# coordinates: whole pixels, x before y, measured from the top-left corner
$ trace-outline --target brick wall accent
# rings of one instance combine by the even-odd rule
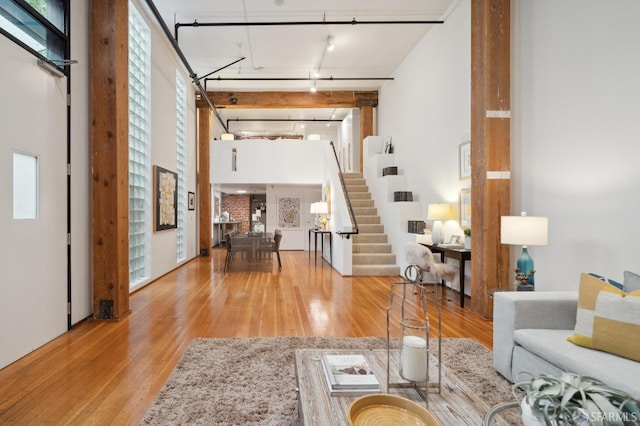
[[[251,223],[250,208],[250,194],[240,194],[236,195],[222,194],[221,201],[221,212],[227,211],[229,213],[231,221],[240,221],[239,228],[239,232],[249,232]]]

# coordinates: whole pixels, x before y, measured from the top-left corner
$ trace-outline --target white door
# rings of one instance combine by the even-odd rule
[[[66,154],[67,150],[66,95],[66,78],[56,78],[36,66],[36,58],[5,37],[0,37],[0,56],[4,59],[0,70],[0,142],[0,369],[66,331],[67,327],[67,223]]]

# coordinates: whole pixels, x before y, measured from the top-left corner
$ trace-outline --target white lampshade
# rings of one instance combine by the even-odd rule
[[[501,216],[501,243],[504,244],[529,246],[538,245],[547,245],[548,237],[548,217],[526,216],[526,212],[519,216]]]
[[[318,202],[316,203],[316,209],[317,209],[316,213],[321,214],[327,214],[328,212],[328,204],[325,202]]]
[[[443,221],[455,219],[455,214],[454,209],[452,205],[448,203],[440,203],[436,204],[428,204],[427,220],[439,220]]]
[[[317,204],[319,203],[311,203],[310,206],[310,213],[314,214],[317,213]]]

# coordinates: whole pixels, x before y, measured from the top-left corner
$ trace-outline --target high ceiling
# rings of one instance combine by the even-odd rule
[[[410,23],[397,24],[398,21],[444,21],[454,0],[152,0],[172,32],[178,23],[177,38],[179,47],[197,76],[201,78],[215,72],[200,82],[210,91],[308,91],[314,86],[319,91],[346,90],[378,90],[392,78],[395,70],[429,29],[438,24]],[[223,122],[232,119],[310,119],[323,120],[344,118],[348,111],[343,109],[307,109],[263,110],[223,109],[218,111]],[[229,130],[233,132],[249,131],[254,132],[265,131],[289,134],[302,124],[291,121],[235,121],[230,123]],[[329,42],[336,47],[332,50],[328,49]]]

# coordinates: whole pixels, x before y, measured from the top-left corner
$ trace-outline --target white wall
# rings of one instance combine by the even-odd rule
[[[322,145],[328,145],[329,141],[271,140],[239,140],[237,141],[212,141],[211,146],[211,182],[215,184],[222,183],[253,183],[294,184],[318,184],[322,182],[322,176],[324,165],[322,153]],[[232,149],[237,149],[237,171],[232,171]]]
[[[530,247],[529,251],[535,262],[537,289],[576,289],[580,272],[596,272],[621,281],[624,269],[640,272],[640,228],[638,224],[640,173],[638,162],[640,155],[640,85],[637,80],[640,73],[640,27],[636,24],[640,11],[640,3],[634,0],[618,0],[605,4],[595,0],[538,0],[514,2],[512,34],[512,212],[527,211],[531,214],[549,216],[549,245],[545,247]]]
[[[277,228],[282,231],[283,237],[281,241],[280,250],[303,250],[308,249],[308,230],[314,226],[314,216],[310,212],[310,204],[321,200],[321,185],[268,185],[266,193],[267,212],[266,223],[266,232],[272,232]],[[278,226],[277,213],[277,203],[278,197],[300,197],[301,201],[301,220],[299,228],[282,228]]]
[[[512,1],[512,215],[521,211],[549,217],[549,246],[528,248],[536,264],[536,287],[540,290],[576,290],[580,271],[596,272],[621,281],[624,269],[640,271],[640,228],[636,225],[640,199],[636,196],[640,182],[638,162],[640,155],[640,86],[637,81],[640,70],[640,57],[637,53],[640,28],[634,22],[640,11],[640,3],[632,0],[615,1],[607,8],[598,1],[567,0],[560,2],[550,0]],[[393,136],[399,166],[408,175],[408,188],[420,197],[425,213],[427,203],[442,201],[457,202],[459,190],[470,183],[458,180],[458,144],[470,138],[469,39],[470,1],[462,0],[444,25],[433,28],[397,70],[394,81],[386,85],[380,93],[379,134]],[[521,249],[512,248],[512,264]]]
[[[395,190],[411,191],[415,200],[421,203],[419,218],[412,216],[412,220],[426,220],[427,205],[431,203],[449,202],[459,205],[459,190],[470,187],[470,180],[460,180],[458,173],[458,144],[470,140],[470,0],[459,1],[444,24],[433,27],[394,73],[394,81],[387,83],[380,92],[378,110],[378,133],[383,139],[392,136],[394,151],[391,162],[399,168],[400,179],[405,188],[389,188]],[[381,219],[388,234],[399,263],[404,266],[404,243],[408,240],[415,239],[415,235],[408,234],[406,220],[398,221],[398,206],[390,205],[386,207],[377,206],[381,211]],[[369,152],[365,150],[365,162],[370,161]],[[470,280],[470,264],[467,264],[467,275]],[[466,293],[470,292],[470,285],[466,284]],[[452,286],[458,287],[457,279]],[[374,147],[371,152],[379,152]],[[384,149],[381,142],[379,150]]]

